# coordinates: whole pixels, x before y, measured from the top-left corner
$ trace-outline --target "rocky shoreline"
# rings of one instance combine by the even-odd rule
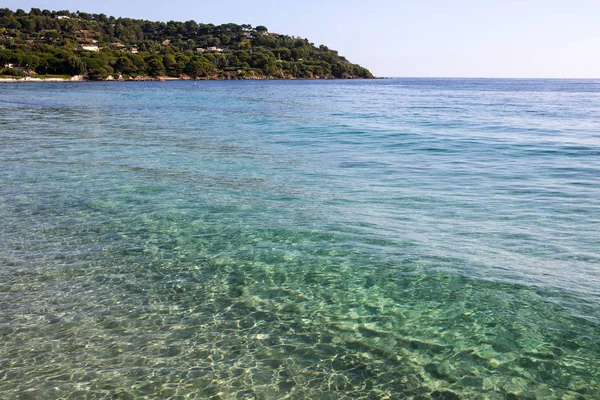
[[[123,79],[125,78],[116,79],[111,77],[103,80],[88,80],[81,76],[73,76],[69,78],[62,78],[52,77],[48,78],[30,77],[10,77],[4,76],[0,78],[0,83],[33,82],[143,82],[184,81],[188,80],[197,81],[209,81],[232,80],[337,80],[360,79],[366,79],[357,77],[347,78],[332,78],[328,77],[322,78],[318,77],[310,78],[303,78],[287,77],[277,78],[265,76],[239,77],[223,76],[190,78],[192,77],[174,77],[162,76],[156,77],[144,76],[140,76],[133,78]]]
[[[77,77],[72,77],[68,79],[66,78],[58,78],[54,77],[50,78],[25,77],[16,77],[12,78],[8,77],[0,77],[0,82],[14,83],[15,82],[74,82],[78,81],[80,82],[85,80]]]

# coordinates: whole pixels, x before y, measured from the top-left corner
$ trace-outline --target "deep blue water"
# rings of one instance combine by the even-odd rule
[[[600,80],[393,79],[370,81],[294,81],[0,84],[0,392],[3,398],[66,398],[385,399],[600,399]]]

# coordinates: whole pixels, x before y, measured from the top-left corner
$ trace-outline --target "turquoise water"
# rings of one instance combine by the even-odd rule
[[[306,399],[600,399],[600,81],[399,79],[371,81],[80,83],[3,84],[0,88],[0,387],[1,398],[30,399]]]

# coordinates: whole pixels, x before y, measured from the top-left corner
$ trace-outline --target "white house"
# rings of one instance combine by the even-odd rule
[[[83,50],[90,51],[98,52],[99,50],[99,49],[98,45],[92,44],[83,44],[82,46]]]
[[[221,48],[218,48],[214,46],[210,46],[212,47],[202,48],[197,48],[196,51],[202,53],[206,52],[207,51],[221,52],[225,51]]]

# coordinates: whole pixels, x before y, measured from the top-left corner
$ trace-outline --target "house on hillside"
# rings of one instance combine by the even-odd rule
[[[212,47],[202,48],[197,48],[196,51],[202,53],[209,51],[217,52],[221,52],[225,51],[221,48],[218,48],[214,46],[210,46]]]
[[[23,72],[27,74],[31,74],[33,72],[32,70],[27,67],[29,66],[24,67],[12,64],[13,63],[8,63],[4,64],[4,66],[5,69],[12,69],[16,71]]]
[[[82,46],[83,50],[90,51],[98,52],[99,50],[99,49],[98,45],[94,44],[83,44]]]

